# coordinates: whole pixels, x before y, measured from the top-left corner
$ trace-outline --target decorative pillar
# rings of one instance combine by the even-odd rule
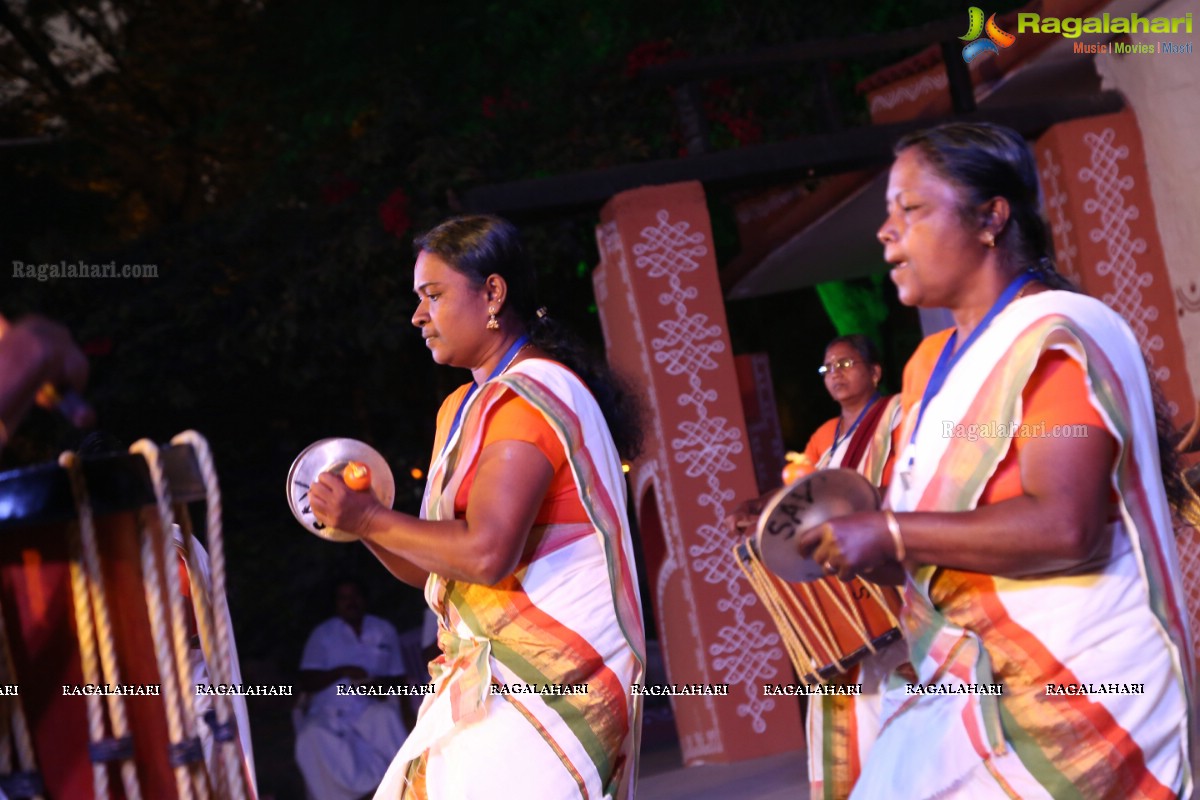
[[[1120,89],[1133,111],[1144,152],[1144,169],[1150,194],[1156,205],[1156,226],[1175,302],[1175,320],[1182,340],[1194,343],[1185,353],[1193,394],[1200,395],[1200,314],[1200,283],[1195,256],[1200,247],[1200,155],[1195,145],[1195,130],[1200,121],[1200,105],[1194,99],[1200,95],[1200,79],[1190,54],[1162,54],[1146,57],[1108,53],[1097,55],[1094,62],[1104,87]],[[1200,531],[1193,528],[1176,536],[1191,618],[1196,669],[1200,672]],[[1192,48],[1192,34],[1166,35],[1133,32],[1128,38],[1132,44],[1151,44],[1160,48],[1168,42]],[[1169,0],[1155,9],[1160,16],[1181,17],[1193,9],[1193,0]],[[1191,410],[1200,416],[1200,406]]]
[[[1185,362],[1184,349],[1174,312],[1175,300],[1158,235],[1140,135],[1132,111],[1126,110],[1119,113],[1081,119],[1054,125],[1034,145],[1051,225],[1058,268],[1078,283],[1089,294],[1101,300],[1122,315],[1138,339],[1153,378],[1160,384],[1177,425],[1191,421],[1195,404]]]
[[[1052,126],[1034,145],[1059,269],[1074,280],[1089,294],[1102,300],[1125,318],[1139,341],[1151,375],[1163,391],[1176,426],[1188,425],[1197,411],[1176,309],[1177,291],[1173,289],[1160,237],[1138,121],[1130,109],[1118,113],[1076,120]],[[1193,632],[1200,626],[1200,536],[1193,529],[1176,538]],[[1192,657],[1200,666],[1200,640]]]
[[[785,464],[785,449],[770,369],[770,359],[768,353],[753,353],[735,356],[735,364],[744,412],[749,445],[759,494],[763,494],[781,487],[783,468]]]
[[[737,541],[720,524],[739,502],[758,494],[718,275],[706,202],[699,182],[635,189],[614,196],[603,209],[597,235],[601,260],[593,278],[610,364],[643,390],[645,443],[641,457],[631,466],[632,497],[642,540],[652,603],[669,681],[678,684],[728,685],[728,696],[672,697],[683,758],[686,764],[739,761],[802,748],[803,736],[798,703],[788,698],[763,697],[763,684],[795,681],[774,625],[741,572],[731,551]]]
[[[1105,88],[1121,90],[1134,114],[1144,151],[1145,182],[1156,206],[1157,230],[1175,302],[1175,315],[1182,339],[1200,343],[1200,277],[1195,254],[1200,251],[1200,150],[1195,144],[1196,132],[1200,123],[1200,75],[1193,55],[1161,53],[1148,57],[1110,53],[1096,55],[1095,65]],[[1128,35],[1131,43],[1160,47],[1167,42],[1192,47],[1192,34],[1171,35],[1136,33]],[[1156,15],[1179,18],[1193,10],[1195,0],[1170,0],[1155,9]],[[1185,355],[1193,392],[1200,396],[1200,347],[1193,346]]]

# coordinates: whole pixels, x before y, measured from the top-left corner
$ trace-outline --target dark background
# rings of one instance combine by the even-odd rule
[[[416,511],[423,483],[408,472],[428,466],[435,410],[467,373],[434,366],[412,326],[411,236],[461,208],[461,194],[473,186],[687,156],[668,88],[639,78],[646,65],[900,28],[962,15],[966,5],[930,0],[809,4],[786,0],[635,0],[512,2],[138,1],[78,2],[0,1],[0,311],[11,319],[35,310],[68,323],[90,356],[93,372],[88,392],[105,431],[124,447],[143,436],[164,442],[182,429],[199,429],[212,444],[224,494],[230,599],[246,677],[291,675],[309,628],[331,612],[330,580],[346,571],[361,575],[373,590],[373,609],[403,629],[420,623],[421,593],[395,583],[362,547],[327,543],[303,532],[284,504],[284,479],[293,457],[317,438],[346,435],[373,443],[393,466],[400,510]],[[770,352],[786,442],[800,449],[815,426],[836,412],[815,373],[834,326],[814,290],[803,290],[728,306],[735,352]],[[822,132],[813,69],[803,65],[754,76],[712,79],[702,84],[710,150],[730,150]],[[590,285],[597,208],[520,219],[552,312],[599,348],[601,338]],[[13,261],[148,264],[158,268],[155,278],[39,281],[9,277]],[[81,438],[52,415],[34,414],[3,455],[4,468],[46,461]],[[917,336],[914,313],[899,309],[885,279],[860,286],[882,297],[889,314],[881,329],[891,389]],[[836,100],[846,125],[867,124],[866,108],[853,85],[905,53],[828,64]],[[709,193],[719,264],[739,251],[732,207],[740,195]]]

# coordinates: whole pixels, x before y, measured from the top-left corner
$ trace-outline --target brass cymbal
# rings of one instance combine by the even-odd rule
[[[348,438],[329,438],[317,441],[303,450],[294,461],[287,476],[286,492],[289,507],[295,517],[308,531],[329,541],[348,542],[359,538],[353,534],[324,526],[315,517],[308,502],[308,488],[320,473],[333,471],[339,475],[348,462],[355,461],[367,464],[371,473],[371,490],[377,500],[387,508],[391,508],[395,498],[395,482],[390,468],[380,453],[363,442]]]
[[[822,565],[799,554],[797,545],[800,535],[830,519],[861,511],[877,510],[880,506],[880,497],[876,488],[858,472],[848,469],[822,469],[805,476],[775,493],[765,505],[758,519],[755,540],[762,562],[769,570],[790,582],[806,582],[816,580],[827,575]]]

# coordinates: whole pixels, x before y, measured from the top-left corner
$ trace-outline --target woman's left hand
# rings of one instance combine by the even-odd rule
[[[825,566],[827,572],[847,582],[859,574],[876,571],[896,563],[895,544],[888,529],[885,514],[881,512],[862,512],[834,518],[805,532],[796,543],[801,554]]]
[[[348,488],[340,474],[335,471],[319,474],[309,488],[308,501],[316,519],[326,526],[345,532],[361,536],[365,534],[371,521],[383,506],[376,499],[371,491],[354,491]]]

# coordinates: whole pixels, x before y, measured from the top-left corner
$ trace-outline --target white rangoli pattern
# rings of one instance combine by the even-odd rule
[[[709,416],[708,405],[718,398],[718,391],[705,376],[719,365],[713,355],[725,352],[721,326],[711,323],[704,313],[689,313],[688,302],[699,296],[697,287],[684,284],[684,277],[700,267],[699,258],[708,253],[703,233],[691,232],[688,221],[672,223],[666,209],[657,211],[657,224],[641,230],[642,241],[633,245],[635,267],[646,270],[649,277],[665,281],[665,289],[657,299],[675,313],[673,317],[658,324],[661,335],[649,341],[655,362],[670,376],[686,376],[688,389],[675,399],[680,406],[691,407],[695,417],[679,423],[670,444],[675,462],[684,465],[686,476],[705,482],[696,499],[701,507],[711,508],[711,523],[701,525],[688,552],[691,570],[708,583],[723,585],[727,594],[716,604],[719,611],[732,617],[708,649],[712,668],[732,688],[740,688],[738,715],[751,717],[751,729],[760,734],[768,730],[764,714],[774,708],[774,700],[762,697],[761,684],[778,678],[785,658],[777,632],[765,621],[748,620],[744,609],[758,602],[730,554],[731,540],[720,524],[735,498],[734,490],[723,485],[722,476],[736,468],[730,457],[744,452],[741,429],[720,416]]]
[[[882,111],[889,110],[903,102],[912,102],[927,94],[944,90],[948,87],[948,78],[943,68],[937,71],[923,76],[916,81],[891,88],[872,97],[869,103],[869,108],[872,115]]]
[[[1155,364],[1156,355],[1165,349],[1162,335],[1151,335],[1149,326],[1159,318],[1159,308],[1144,303],[1142,290],[1153,283],[1152,273],[1139,271],[1136,256],[1147,252],[1146,239],[1134,236],[1129,224],[1140,216],[1137,206],[1126,203],[1125,193],[1133,188],[1134,178],[1120,172],[1120,161],[1129,157],[1129,147],[1115,144],[1116,134],[1113,128],[1106,128],[1099,133],[1086,132],[1083,140],[1091,153],[1090,166],[1079,169],[1078,178],[1081,182],[1093,184],[1094,195],[1083,202],[1085,214],[1099,214],[1099,226],[1090,230],[1088,235],[1092,242],[1106,246],[1108,259],[1098,263],[1096,269],[1098,276],[1112,276],[1113,288],[1100,299],[1122,315],[1135,334],[1147,359],[1152,377],[1160,383],[1167,381],[1171,374],[1168,366]]]
[[[1072,222],[1066,213],[1067,194],[1058,181],[1063,167],[1055,162],[1053,151],[1047,147],[1043,152],[1044,166],[1040,173],[1050,217],[1052,235],[1055,246],[1055,258],[1057,267],[1062,274],[1078,284],[1082,283],[1081,278],[1074,261],[1078,251],[1071,235],[1074,227]]]

